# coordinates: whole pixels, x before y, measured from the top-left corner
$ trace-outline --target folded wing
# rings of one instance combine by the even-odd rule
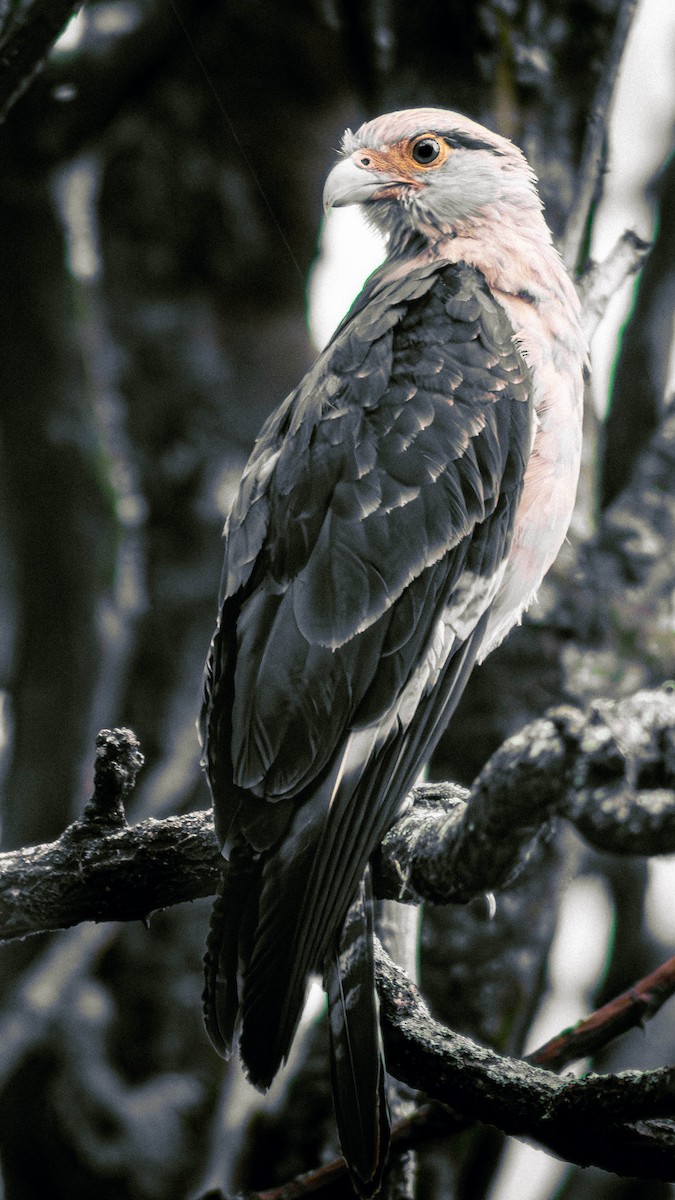
[[[222,610],[207,669],[203,725],[206,757],[220,841],[232,856],[231,895],[216,909],[207,962],[206,1014],[213,1041],[227,1051],[240,1021],[242,1057],[253,1082],[267,1087],[287,1053],[300,1015],[308,972],[319,969],[335,940],[367,862],[440,736],[479,650],[488,611],[501,581],[531,442],[531,381],[506,315],[473,267],[427,261],[397,278],[396,260],[376,274],[306,379],[270,419],[254,451],[227,527]]]

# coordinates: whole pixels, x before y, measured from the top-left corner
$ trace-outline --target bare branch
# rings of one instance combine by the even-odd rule
[[[675,990],[675,959],[671,959],[620,996],[598,1010],[571,1030],[565,1031],[528,1056],[522,1061],[556,1073],[569,1063],[600,1049],[629,1028],[653,1016]],[[651,1108],[658,1112],[663,1108],[672,1113],[672,1068],[663,1071],[591,1077],[590,1093],[585,1083],[579,1088],[566,1086],[559,1104],[560,1112],[589,1104],[589,1094],[595,1097],[591,1102],[604,1117],[610,1117],[616,1108],[621,1119],[627,1120],[631,1103],[635,1104],[642,1121]],[[471,1122],[453,1108],[438,1104],[418,1106],[409,1116],[395,1124],[392,1130],[392,1154],[401,1153],[427,1142],[462,1131]],[[326,1200],[336,1194],[348,1178],[347,1169],[343,1159],[336,1159],[272,1189],[249,1195],[249,1200],[297,1200],[318,1193]],[[391,986],[388,976],[398,970],[385,955],[381,955],[381,986]],[[399,971],[399,981],[408,986],[407,1001],[418,1001],[409,980]],[[199,1200],[227,1200],[225,1193],[213,1190]],[[629,1079],[630,1096],[626,1098],[625,1079]],[[430,1020],[425,1008],[425,1020]],[[647,1138],[649,1154],[651,1140]]]
[[[646,1120],[650,1116],[673,1112],[673,1069],[558,1080],[550,1071],[560,1069],[576,1055],[564,1054],[554,1063],[547,1048],[565,1041],[565,1033],[523,1061],[505,1058],[480,1047],[434,1022],[412,983],[378,946],[377,963],[390,1068],[406,1063],[401,1073],[444,1103],[421,1106],[392,1129],[392,1153],[399,1153],[464,1130],[472,1119],[487,1120],[516,1135],[534,1137],[551,1150],[583,1165],[594,1163],[612,1171],[673,1179],[675,1127],[671,1121]],[[341,1195],[348,1174],[343,1159],[336,1159],[274,1188],[250,1195],[248,1200],[295,1200],[318,1193],[326,1199]],[[641,1010],[644,1016],[653,1016],[673,980],[672,962],[634,986],[649,989],[653,1000]],[[601,1015],[624,999],[620,997],[582,1024],[596,1024],[594,1049],[606,1044],[617,1032]],[[529,1073],[527,1065],[545,1057],[548,1070]],[[225,1193],[215,1190],[199,1200],[226,1200]],[[418,1051],[424,1064],[424,1082],[416,1069]],[[569,1145],[576,1142],[576,1158]],[[640,1125],[629,1123],[632,1115]]]
[[[595,836],[597,813],[601,814],[603,845],[610,839],[620,849],[668,851],[673,835],[673,783],[675,779],[675,696],[670,688],[615,702],[596,702],[585,715],[574,709],[559,709],[506,742],[484,768],[469,794],[445,784],[427,787],[384,844],[385,869],[400,884],[401,862],[412,883],[461,898],[504,881],[520,866],[551,815],[564,812],[583,818]],[[666,1119],[673,1114],[674,1069],[560,1080],[530,1062],[501,1057],[434,1023],[411,982],[378,948],[377,965],[389,1066],[397,1078],[455,1110],[445,1120],[453,1127],[472,1119],[493,1124],[511,1134],[530,1137],[572,1162],[591,1163],[619,1173],[670,1179],[675,1176],[675,1126]],[[142,916],[157,906],[213,892],[222,866],[209,813],[199,813],[126,827],[122,799],[129,794],[142,761],[136,738],[127,730],[105,731],[97,739],[96,788],[82,820],[69,828],[55,844],[0,857],[0,911],[9,937],[42,926],[38,914],[51,911],[67,924],[81,919]],[[555,1050],[545,1046],[538,1054],[549,1062],[566,1062],[588,1034],[601,1045],[635,1020],[637,1011],[648,1016],[674,988],[673,973],[667,966],[633,990],[641,995],[630,1004],[618,999]],[[400,1149],[439,1133],[439,1119],[417,1115],[401,1124]],[[339,1163],[290,1186],[290,1196],[333,1187],[342,1178]],[[11,1045],[11,1062],[21,1055],[25,1038]],[[447,832],[432,831],[439,810]],[[439,873],[436,861],[440,840],[443,862]]]
[[[216,893],[221,860],[215,839],[211,815],[205,812],[158,820],[149,819],[134,826],[103,835],[84,822],[76,822],[55,842],[0,855],[0,940],[7,940],[42,931],[63,929],[86,920],[143,920],[159,908]]]
[[[554,816],[570,818],[585,838],[598,848],[616,853],[663,854],[675,851],[675,694],[668,689],[643,692],[620,702],[596,701],[584,714],[571,707],[552,710],[547,717],[533,722],[504,743],[483,768],[469,793],[445,784],[415,790],[422,809],[406,812],[383,840],[376,880],[378,893],[414,901],[416,896],[436,903],[463,902],[484,891],[499,888],[515,875]]]
[[[619,702],[597,701],[584,713],[571,707],[556,709],[506,741],[482,770],[469,793],[449,784],[427,786],[413,792],[413,803],[385,838],[377,863],[377,891],[380,896],[416,903],[421,897],[439,903],[464,902],[487,890],[499,889],[520,870],[554,817],[567,816],[590,842],[604,850],[627,854],[665,854],[675,851],[675,691],[667,688],[641,693]],[[156,909],[215,893],[222,866],[210,814],[197,812],[160,821],[150,819],[130,828],[122,825],[119,811],[104,821],[95,801],[89,804],[83,821],[72,824],[56,842],[0,855],[0,941],[70,926],[84,920],[143,920]],[[106,753],[136,754],[127,731],[103,732]],[[123,788],[131,783],[119,764],[115,777]]]
[[[298,1200],[318,1193],[322,1200],[343,1200],[350,1188],[348,1170],[344,1159],[340,1157],[323,1164],[319,1167],[301,1174],[278,1186],[256,1192],[247,1192],[247,1200]],[[465,1127],[466,1123],[441,1106],[428,1104],[419,1106],[405,1119],[395,1122],[392,1127],[390,1148],[392,1161],[396,1161],[395,1157],[439,1138],[447,1138],[449,1132]],[[211,1189],[196,1200],[228,1200],[227,1193],[219,1189]]]
[[[558,1078],[549,1072],[479,1046],[439,1024],[431,1016],[418,992],[378,946],[376,950],[377,980],[383,1015],[383,1028],[388,1068],[400,1079],[475,1120],[494,1125],[511,1135],[532,1138],[567,1161],[586,1166],[592,1163],[616,1174],[675,1180],[675,1122],[644,1119],[673,1113],[674,1068],[645,1072],[623,1072],[617,1075]],[[639,1121],[625,1121],[639,1113]]]
[[[527,1062],[556,1071],[561,1070],[565,1065],[596,1053],[616,1037],[652,1017],[675,992],[675,958],[671,958],[652,972],[573,1027],[556,1036],[525,1058]]]
[[[590,341],[606,310],[611,299],[628,278],[639,271],[651,248],[651,244],[640,238],[635,232],[627,230],[618,240],[605,259],[600,263],[592,262],[579,281],[578,286],[583,309],[582,324],[587,340]]]

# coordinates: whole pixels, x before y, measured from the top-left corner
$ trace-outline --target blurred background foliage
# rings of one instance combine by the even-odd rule
[[[0,652],[2,831],[6,848],[52,839],[78,814],[90,789],[94,734],[101,726],[131,725],[147,758],[130,819],[191,810],[207,803],[194,727],[202,665],[215,617],[222,519],[262,419],[297,381],[314,357],[306,323],[306,280],[318,249],[321,185],[344,127],[391,108],[430,103],[458,109],[518,140],[538,172],[549,221],[560,239],[578,193],[583,144],[624,5],[615,0],[417,0],[257,0],[110,0],[86,5],[0,127]],[[201,957],[208,905],[196,904],[156,915],[149,928],[100,926],[2,948],[0,1028],[0,1161],[7,1200],[96,1196],[98,1200],[183,1200],[210,1185],[261,1186],[311,1166],[333,1145],[321,1031],[307,1043],[303,1080],[258,1112],[256,1096],[213,1055],[200,1026]],[[673,164],[655,184],[658,249],[644,270],[623,338],[608,421],[588,420],[588,450],[577,524],[537,611],[475,676],[433,767],[434,775],[468,782],[504,736],[555,702],[626,692],[675,672],[668,620],[674,566],[663,544],[673,526],[675,435],[664,389],[673,333]],[[613,865],[562,839],[541,849],[540,860],[499,903],[491,923],[484,907],[429,911],[422,938],[422,985],[441,1019],[506,1051],[519,1052],[543,993],[558,892],[572,873],[599,881],[613,934],[610,991],[627,985],[663,953],[644,922],[646,863]],[[502,1142],[493,1131],[480,1131],[425,1156],[419,1181],[422,1198],[528,1197],[495,1184]],[[659,1200],[669,1188],[571,1170],[556,1195],[567,1200]],[[662,470],[645,509],[645,451],[660,437]],[[672,1019],[648,1045],[662,1063],[673,1056]],[[0,4],[0,33],[35,6]],[[628,1049],[607,1057],[604,1067],[633,1063]]]

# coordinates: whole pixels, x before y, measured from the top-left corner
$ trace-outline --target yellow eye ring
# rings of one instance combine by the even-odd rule
[[[410,150],[411,157],[418,166],[425,167],[437,165],[445,158],[444,149],[448,150],[440,140],[429,133],[415,139]]]

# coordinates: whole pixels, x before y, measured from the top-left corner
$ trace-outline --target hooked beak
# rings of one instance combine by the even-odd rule
[[[326,180],[323,195],[324,210],[366,202],[371,199],[385,186],[396,182],[381,172],[376,172],[358,165],[351,156],[340,160],[331,170]]]

